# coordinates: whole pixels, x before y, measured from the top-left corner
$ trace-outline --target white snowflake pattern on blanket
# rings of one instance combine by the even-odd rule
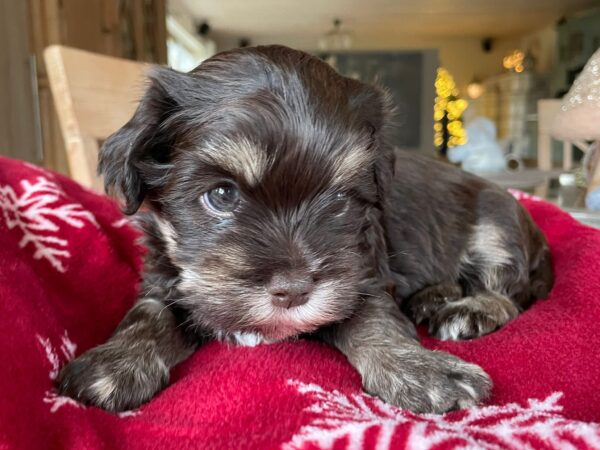
[[[17,194],[11,185],[0,185],[0,208],[9,231],[17,227],[23,235],[18,245],[21,249],[30,245],[34,247],[33,259],[45,259],[57,270],[62,273],[66,271],[64,260],[72,255],[67,249],[68,241],[58,236],[62,223],[78,229],[83,228],[86,223],[98,226],[95,218],[91,212],[86,210],[79,203],[69,203],[64,201],[67,197],[56,183],[43,176],[38,176],[34,181],[24,180],[20,181],[21,195]]]
[[[452,415],[416,414],[397,408],[364,393],[346,395],[336,391],[328,391],[317,385],[290,380],[289,384],[297,389],[299,393],[310,398],[313,402],[304,410],[312,418],[310,423],[302,427],[282,449],[287,450],[317,447],[323,449],[340,448],[341,440],[346,440],[348,450],[359,450],[365,448],[365,437],[368,430],[376,430],[376,450],[385,450],[391,447],[395,432],[408,433],[405,446],[409,449],[453,448],[468,449],[530,449],[532,440],[542,441],[547,449],[574,449],[583,444],[589,448],[600,449],[600,425],[570,420],[561,415],[562,407],[559,403],[562,393],[557,392],[542,400],[529,399],[525,406],[514,403],[498,406],[488,406],[474,407],[461,413]]]
[[[35,336],[43,349],[46,358],[50,365],[49,378],[53,383],[58,376],[61,366],[69,362],[75,357],[75,353],[77,346],[69,337],[66,330],[60,338],[61,343],[56,350],[50,339],[42,337],[39,334]],[[59,395],[55,389],[51,388],[44,393],[43,402],[50,405],[50,412],[54,413],[64,406],[69,405],[78,408],[86,409],[84,405],[69,397]],[[137,416],[142,413],[138,410],[130,410],[117,413],[117,417],[124,418]]]
[[[60,352],[55,349],[50,339],[37,335],[35,336],[43,349],[46,357],[50,365],[49,377],[52,382],[57,378],[61,365],[61,359],[63,364],[73,359],[76,351],[77,345],[71,341],[66,330],[60,339],[61,341],[59,347]],[[46,391],[43,399],[44,403],[50,404],[50,411],[54,413],[63,406],[68,404],[79,408],[81,405],[73,399],[63,396],[58,395],[53,389]]]

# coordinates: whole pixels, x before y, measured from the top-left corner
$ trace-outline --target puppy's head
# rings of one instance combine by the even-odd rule
[[[126,212],[134,213],[143,202],[155,213],[168,256],[180,272],[182,301],[199,325],[227,333],[237,331],[258,332],[271,339],[279,339],[309,331],[349,316],[359,303],[364,280],[374,276],[373,248],[385,241],[372,235],[379,226],[372,224],[383,192],[390,153],[381,142],[386,110],[385,96],[373,87],[341,76],[317,58],[283,47],[259,47],[231,51],[214,56],[187,75],[166,69],[155,69],[150,76],[150,85],[133,118],[106,141],[100,156],[99,170],[108,188],[116,189],[124,199]]]

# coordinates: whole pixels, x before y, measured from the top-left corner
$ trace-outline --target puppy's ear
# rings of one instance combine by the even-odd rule
[[[377,191],[377,203],[367,210],[367,225],[364,229],[362,235],[365,251],[371,268],[375,268],[374,280],[378,282],[378,287],[383,290],[393,290],[393,282],[389,266],[387,250],[387,242],[383,222],[383,218],[389,196],[388,191],[392,184],[394,169],[395,156],[393,147],[388,141],[388,130],[393,112],[391,97],[384,88],[363,84],[357,94],[351,97],[355,110],[360,111],[360,120],[367,128],[371,136],[371,144],[377,155],[373,167],[373,176]]]
[[[175,114],[182,109],[187,93],[191,92],[197,82],[192,76],[161,67],[153,67],[148,74],[149,84],[132,118],[125,125],[106,140],[99,154],[98,174],[104,177],[105,190],[120,197],[125,201],[123,211],[127,214],[133,214],[140,206],[149,190],[164,185],[170,168],[171,153],[176,133],[171,121]]]

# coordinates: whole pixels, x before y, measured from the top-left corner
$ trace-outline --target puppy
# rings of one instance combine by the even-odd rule
[[[487,397],[492,385],[484,370],[448,354],[421,348],[409,317],[428,324],[430,332],[441,339],[470,339],[492,332],[514,318],[535,299],[546,295],[552,284],[549,250],[543,236],[520,205],[505,191],[475,176],[416,154],[395,152],[386,141],[390,104],[383,90],[341,76],[318,58],[280,46],[235,49],[215,56],[187,75],[159,67],[151,73],[149,87],[132,119],[104,143],[98,167],[108,189],[115,190],[125,201],[125,212],[132,215],[143,204],[148,212],[139,216],[149,248],[139,299],[107,342],[84,353],[63,368],[57,381],[60,393],[114,412],[139,407],[167,385],[171,368],[189,356],[201,343],[217,338],[239,343],[276,342],[309,333],[339,349],[361,375],[365,390],[397,406],[419,412],[439,413],[472,405]]]

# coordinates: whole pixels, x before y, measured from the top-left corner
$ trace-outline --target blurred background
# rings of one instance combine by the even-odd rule
[[[0,105],[0,153],[73,175],[65,145],[65,131],[55,110],[56,90],[54,96],[42,54],[46,46],[58,44],[119,58],[149,63],[165,64],[186,72],[217,52],[250,45],[283,44],[316,54],[347,76],[385,85],[391,92],[397,107],[397,128],[393,137],[396,146],[417,151],[464,166],[467,170],[487,174],[504,186],[524,189],[579,206],[585,203],[581,194],[593,188],[597,137],[586,135],[561,136],[563,142],[552,135],[552,121],[560,109],[561,101],[600,46],[600,0],[369,0],[300,0],[0,0],[0,52],[2,101]],[[594,91],[583,95],[596,102]]]

